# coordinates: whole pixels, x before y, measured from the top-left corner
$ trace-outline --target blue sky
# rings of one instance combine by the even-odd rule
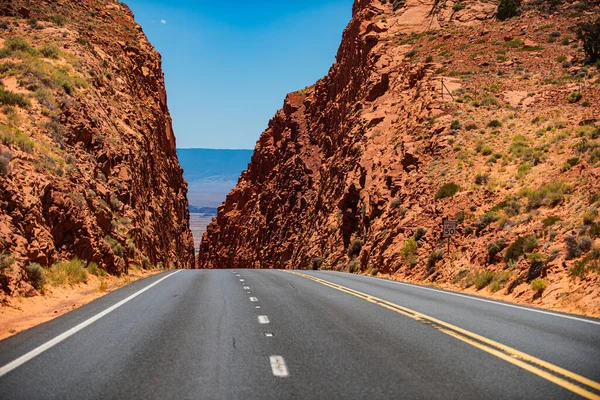
[[[177,139],[177,146],[181,148],[220,148],[251,149],[273,115],[282,105],[286,94],[312,84],[325,75],[334,61],[343,30],[351,17],[352,0],[245,0],[215,1],[195,0],[126,0],[151,42],[162,55],[170,110]]]

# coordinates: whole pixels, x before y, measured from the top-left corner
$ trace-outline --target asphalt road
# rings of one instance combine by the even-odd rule
[[[0,342],[0,399],[335,399],[446,398],[475,399],[600,398],[600,321],[495,302],[479,298],[383,280],[332,272],[288,272],[268,270],[190,270],[165,273],[134,283],[60,317]]]

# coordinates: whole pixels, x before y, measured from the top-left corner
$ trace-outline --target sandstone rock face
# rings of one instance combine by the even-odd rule
[[[56,260],[76,257],[96,264],[112,273],[123,273],[130,265],[192,268],[195,264],[186,193],[187,189],[175,150],[175,141],[168,109],[160,56],[148,41],[126,5],[109,0],[57,1],[31,1],[11,1],[0,6],[0,47],[4,46],[5,52],[0,59],[2,87],[11,93],[21,95],[27,104],[4,104],[0,111],[0,153],[10,160],[0,172],[0,253],[13,262],[1,272],[11,282],[4,286],[4,293],[17,293],[29,290],[24,268],[32,261],[49,268]]]
[[[592,267],[585,282],[567,277],[577,259],[566,258],[564,238],[572,232],[599,241],[583,227],[583,210],[598,207],[600,182],[598,128],[589,120],[600,113],[595,66],[567,81],[556,56],[583,58],[581,50],[549,39],[545,30],[567,32],[570,26],[599,11],[594,7],[577,17],[566,17],[574,4],[566,2],[561,13],[550,14],[536,7],[539,2],[523,2],[523,16],[506,22],[495,22],[496,1],[408,1],[396,8],[390,1],[356,0],[334,64],[327,75],[312,87],[290,94],[257,143],[251,163],[229,195],[203,237],[197,264],[203,268],[315,268],[378,273],[414,281],[470,287],[478,274],[489,271],[497,277],[493,293],[506,293],[510,281],[512,294],[522,299],[540,295],[529,288],[531,279],[548,279],[548,296],[577,296],[591,308],[600,306],[600,293],[593,283],[599,280]],[[529,234],[536,236],[536,246],[513,259],[505,254],[510,244]],[[459,220],[458,232],[448,253],[440,228],[443,217]],[[585,104],[568,101],[574,79],[589,87],[584,96]],[[556,201],[536,199],[555,181]],[[489,246],[500,239],[507,244],[490,258]],[[536,260],[543,259],[543,269]]]

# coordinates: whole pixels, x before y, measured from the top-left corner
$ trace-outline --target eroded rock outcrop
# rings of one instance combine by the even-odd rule
[[[0,152],[5,159],[0,164],[0,253],[4,253],[2,274],[9,279],[2,292],[11,294],[30,291],[24,267],[33,261],[49,268],[56,260],[76,257],[87,262],[93,262],[112,273],[123,273],[130,265],[190,268],[195,265],[186,194],[187,186],[177,159],[174,136],[168,109],[160,56],[149,43],[128,7],[120,2],[107,0],[61,1],[24,1],[0,3],[0,73],[3,107],[0,111]]]
[[[522,1],[522,16],[503,22],[494,20],[498,1],[400,1],[356,0],[334,64],[327,75],[311,87],[289,95],[257,143],[252,161],[208,228],[202,242],[198,262],[202,268],[313,268],[360,271],[469,290],[490,286],[490,292],[520,300],[541,298],[552,305],[563,302],[593,315],[600,307],[597,266],[600,165],[597,118],[599,110],[598,67],[583,65],[585,57],[574,32],[578,22],[594,19],[599,13],[597,3],[561,2],[556,13],[543,1]],[[448,253],[440,228],[443,218],[458,220],[458,232]],[[587,250],[566,255],[564,239],[573,233]]]

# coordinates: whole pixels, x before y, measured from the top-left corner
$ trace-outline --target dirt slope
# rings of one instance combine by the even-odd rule
[[[0,295],[34,294],[24,269],[31,261],[49,267],[58,260],[69,260],[76,257],[115,274],[125,272],[132,263],[147,268],[153,265],[188,268],[194,266],[194,253],[186,195],[187,189],[175,150],[176,146],[167,104],[160,56],[148,41],[127,6],[117,1],[101,0],[66,1],[23,1],[0,1],[0,171]]]
[[[356,0],[352,19],[343,35],[336,61],[326,76],[311,87],[290,94],[257,143],[252,161],[203,237],[198,262],[202,268],[319,268],[388,275],[393,278],[471,291],[497,297],[598,315],[600,308],[599,268],[600,145],[598,121],[600,98],[598,67],[585,65],[582,44],[574,33],[578,22],[594,19],[600,14],[597,2],[559,2],[555,11],[545,2],[522,2],[522,15],[504,22],[496,21],[497,1],[404,1]],[[458,232],[448,252],[440,227],[444,217],[458,220]]]

